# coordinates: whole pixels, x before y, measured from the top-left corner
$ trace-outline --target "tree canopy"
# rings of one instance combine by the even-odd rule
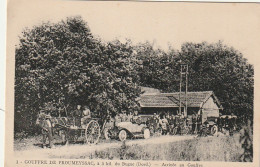
[[[253,107],[254,75],[254,70],[252,65],[248,63],[241,53],[233,48],[225,45],[221,42],[210,44],[206,42],[198,43],[187,43],[189,42],[183,44],[180,51],[171,50],[167,52],[165,52],[159,49],[153,49],[152,45],[148,43],[137,46],[139,58],[143,60],[143,67],[144,71],[138,71],[141,79],[140,82],[142,85],[149,86],[159,89],[165,92],[175,92],[179,91],[180,73],[180,64],[186,64],[189,66],[188,83],[188,91],[213,91],[221,102],[224,108],[224,113],[227,114],[233,113],[240,116],[253,117]],[[184,86],[181,90],[185,90]]]

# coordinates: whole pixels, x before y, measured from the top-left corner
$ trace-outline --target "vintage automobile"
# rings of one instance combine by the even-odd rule
[[[139,124],[128,121],[126,122],[120,122],[116,123],[115,121],[111,121],[111,120],[107,122],[105,127],[104,130],[104,135],[106,139],[118,139],[121,141],[123,141],[127,139],[140,138],[146,138],[144,139],[150,138],[150,132],[146,125],[144,124]]]
[[[203,136],[205,137],[210,135],[214,135],[217,134],[217,127],[215,123],[210,121],[205,121],[201,126],[200,131],[198,133],[199,136],[203,137]]]
[[[217,123],[217,117],[207,117],[208,126],[207,124],[209,132],[210,135],[214,135],[217,134],[218,130]]]
[[[228,134],[232,136],[234,131],[234,129],[235,131],[237,127],[236,123],[237,117],[236,115],[223,115],[221,116],[220,117],[220,118],[222,122],[222,128],[221,128],[223,133],[226,134]]]

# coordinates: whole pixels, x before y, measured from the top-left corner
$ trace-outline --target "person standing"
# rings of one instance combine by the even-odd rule
[[[229,119],[227,115],[224,119],[224,125],[225,129],[229,131]]]
[[[175,124],[177,129],[176,134],[178,134],[182,135],[182,131],[181,133],[182,129],[181,131],[182,121],[181,114],[178,114],[175,118]]]
[[[152,131],[153,135],[156,131],[157,133],[157,126],[158,122],[157,115],[155,112],[151,119]]]
[[[236,115],[235,117],[234,113],[231,113],[231,125],[233,128],[234,130],[236,126]]]
[[[80,127],[81,125],[81,118],[82,116],[81,105],[77,105],[77,109],[73,112],[74,122],[75,126]]]
[[[221,132],[222,132],[223,122],[222,121],[222,117],[221,119],[222,114],[220,112],[218,119],[217,117],[217,121],[218,131]]]
[[[173,115],[171,115],[169,121],[169,133],[172,134],[173,134],[173,130],[175,126],[175,116]]]
[[[167,121],[169,122],[171,118],[171,116],[169,112],[167,112],[166,117]]]
[[[235,123],[236,125],[235,121],[235,117],[233,113],[231,113],[231,117],[229,121],[229,133],[231,137],[233,134],[233,132],[235,128]]]
[[[46,148],[47,143],[46,145],[47,137],[48,139],[50,148],[55,148],[54,144],[53,144],[52,127],[50,119],[52,117],[48,114],[44,114],[46,113],[41,112],[38,117],[36,123],[38,125],[42,128],[43,142],[42,147],[45,148]]]
[[[65,107],[64,108],[60,107],[58,109],[59,117],[67,117],[67,115]]]
[[[196,128],[196,115],[194,114],[192,114],[192,134],[195,134]]]
[[[168,132],[168,127],[167,129],[168,125],[168,120],[166,118],[165,114],[162,114],[161,119],[160,118],[159,123],[162,129],[162,135],[166,135]]]
[[[127,116],[127,122],[132,122],[133,120],[133,113],[131,112],[129,112]]]
[[[180,118],[181,116],[181,119],[185,119],[184,111],[183,113],[182,111]]]
[[[201,114],[198,114],[196,121],[197,127],[197,132],[200,132],[201,128],[202,121],[202,117]]]

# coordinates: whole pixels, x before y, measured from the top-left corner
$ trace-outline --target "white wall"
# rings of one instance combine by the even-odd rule
[[[219,117],[219,109],[217,105],[214,101],[212,95],[205,103],[202,107],[203,108],[202,113],[202,114],[203,119],[206,119],[206,117]]]

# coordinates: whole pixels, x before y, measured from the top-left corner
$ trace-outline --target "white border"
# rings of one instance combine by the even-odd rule
[[[1,108],[0,113],[0,166],[2,166],[4,167],[4,137],[5,121],[4,116],[5,114],[3,110],[5,110],[5,86],[6,64],[6,21],[7,9],[6,4],[7,4],[5,0],[0,0],[0,43],[0,110]]]

